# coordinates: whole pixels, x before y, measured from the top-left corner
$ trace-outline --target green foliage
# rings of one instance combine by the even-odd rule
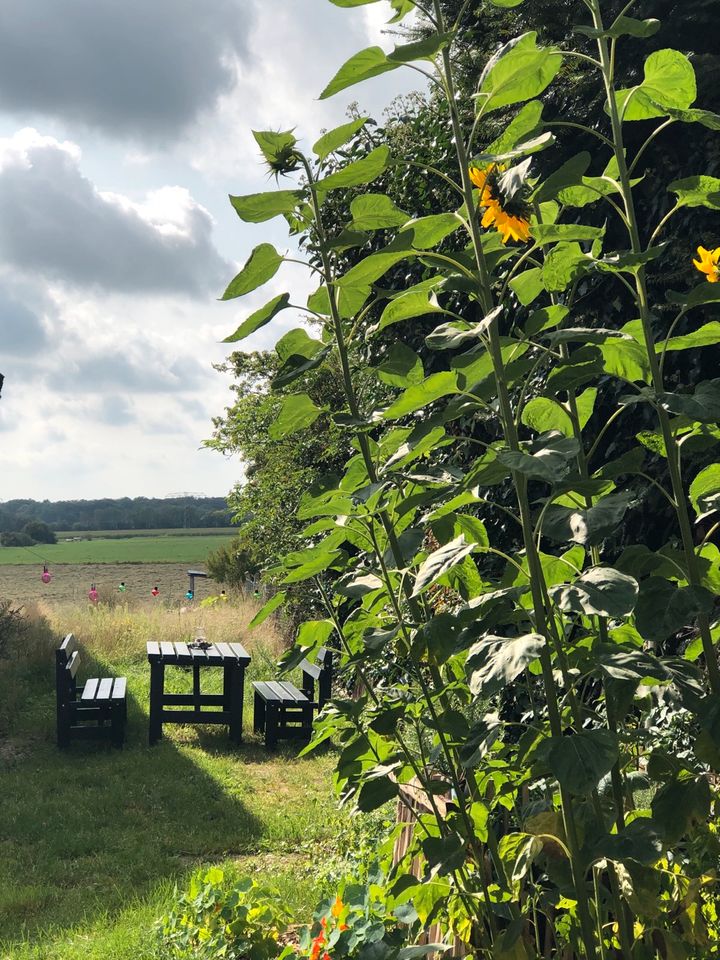
[[[715,382],[695,372],[717,341],[714,286],[695,276],[686,294],[671,290],[668,264],[684,257],[686,279],[692,270],[687,243],[668,229],[674,218],[717,207],[716,182],[707,175],[658,177],[652,147],[672,122],[714,123],[690,111],[699,87],[686,54],[660,45],[644,59],[643,80],[632,76],[638,47],[662,33],[655,21],[631,18],[616,4],[588,0],[589,21],[574,32],[568,4],[556,4],[540,35],[539,0],[513,11],[483,9],[483,21],[529,28],[500,47],[473,25],[473,5],[435,0],[419,29],[390,55],[374,47],[349,59],[323,93],[325,97],[418,57],[431,61],[442,90],[407,126],[344,142],[343,153],[303,162],[304,247],[323,282],[313,300],[322,336],[293,355],[279,345],[276,435],[289,439],[296,426],[330,421],[346,430],[351,443],[342,468],[321,474],[300,501],[299,516],[311,522],[275,568],[283,583],[316,589],[325,612],[298,634],[298,657],[319,622],[329,626],[352,697],[337,697],[316,724],[315,746],[331,737],[339,744],[336,783],[342,800],[364,813],[421,788],[425,805],[390,883],[396,902],[411,902],[422,926],[437,921],[446,940],[458,936],[478,956],[651,959],[674,956],[697,960],[718,952],[714,827],[716,703],[720,690],[715,599],[720,580],[715,521],[719,502]],[[662,701],[688,713],[688,748],[675,764],[659,760],[665,744],[653,723]],[[338,393],[321,400],[302,387],[283,395],[300,357],[313,364],[312,376],[339,368]],[[567,97],[553,121],[554,80],[566,91],[576,73],[588,99]],[[522,157],[514,168],[476,172],[492,158]],[[638,760],[647,771],[639,800]],[[563,132],[559,154],[549,123]],[[366,197],[354,188],[377,177]],[[661,501],[663,524],[651,512]]]
[[[159,924],[160,956],[163,960],[212,960],[219,956],[232,960],[271,960],[282,955],[283,948],[279,940],[292,918],[277,894],[264,888],[251,879],[245,879],[231,885],[226,884],[223,870],[214,866],[205,872],[194,876],[186,893],[178,895],[175,907]]]

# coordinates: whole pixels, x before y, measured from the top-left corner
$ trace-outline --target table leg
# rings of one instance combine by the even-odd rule
[[[224,685],[229,685],[230,701],[229,710],[230,714],[229,733],[231,742],[238,744],[242,742],[243,701],[244,697],[244,667],[237,665],[225,666]]]
[[[149,731],[149,743],[153,746],[162,736],[162,719],[164,684],[164,664],[160,661],[151,661],[150,666],[151,675],[150,680],[150,708]]]

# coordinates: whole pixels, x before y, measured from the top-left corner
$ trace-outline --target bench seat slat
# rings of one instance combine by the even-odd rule
[[[113,680],[110,678],[101,678],[96,695],[96,700],[109,700],[111,697],[113,686]]]
[[[87,680],[84,686],[81,701],[91,701],[95,699],[96,691],[100,680],[96,678],[92,678]]]
[[[160,643],[160,652],[163,657],[173,657],[175,654],[175,650],[174,645],[170,642],[164,641]]]
[[[111,700],[122,700],[126,698],[127,681],[125,677],[114,678]]]

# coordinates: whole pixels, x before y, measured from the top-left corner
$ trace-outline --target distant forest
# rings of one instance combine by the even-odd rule
[[[133,498],[57,501],[11,500],[0,504],[0,532],[21,531],[30,521],[42,521],[55,531],[172,529],[202,527],[226,527],[230,525],[232,513],[223,497],[207,497],[149,498]]]

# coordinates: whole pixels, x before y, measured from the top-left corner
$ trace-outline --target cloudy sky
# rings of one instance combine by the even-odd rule
[[[351,100],[376,117],[394,96],[417,86],[412,73],[393,72],[321,104],[315,98],[339,65],[360,47],[393,44],[381,31],[392,10],[383,2],[347,11],[317,0],[0,0],[0,369],[6,378],[0,405],[0,500],[166,495],[180,490],[222,496],[240,476],[239,464],[199,447],[230,398],[227,381],[211,368],[229,352],[220,342],[248,313],[281,289],[307,290],[307,281],[290,267],[256,297],[222,304],[216,300],[252,247],[265,240],[287,248],[280,221],[252,228],[240,223],[227,201],[227,193],[243,194],[268,189],[250,129],[296,129],[311,144],[321,129],[340,123]],[[259,333],[246,347],[267,347],[294,322],[288,311],[279,327]]]

